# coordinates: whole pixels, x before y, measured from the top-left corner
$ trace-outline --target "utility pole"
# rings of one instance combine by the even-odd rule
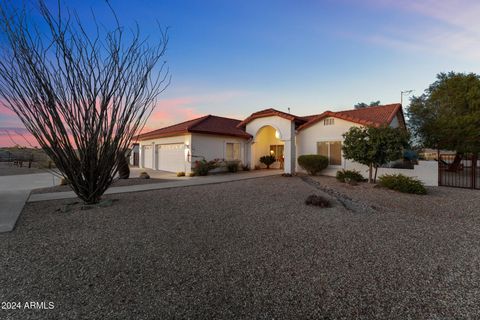
[[[401,91],[401,104],[403,107],[403,96],[404,94],[409,95],[415,90],[403,90],[405,91]]]

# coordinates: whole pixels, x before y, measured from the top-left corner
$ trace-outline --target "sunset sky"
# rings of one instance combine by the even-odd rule
[[[383,103],[400,102],[400,90],[413,89],[418,96],[434,80],[437,73],[451,71],[480,73],[480,2],[471,0],[412,0],[394,1],[387,0],[277,1],[209,1],[110,0],[124,26],[131,26],[138,21],[143,33],[154,37],[158,35],[157,20],[163,26],[169,26],[170,41],[166,58],[172,75],[172,84],[162,96],[148,124],[148,128],[157,128],[207,114],[243,118],[254,112],[271,106],[285,111],[289,106],[293,114],[304,115],[351,108],[355,103],[379,100]],[[17,116],[0,106],[0,146],[13,144],[5,129],[23,145],[22,139],[15,136],[15,132],[24,132]],[[108,17],[108,11],[102,0],[67,0],[69,7],[77,10],[84,22],[88,24],[91,8],[99,18]]]

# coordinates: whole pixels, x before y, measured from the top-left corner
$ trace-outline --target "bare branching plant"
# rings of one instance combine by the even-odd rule
[[[152,41],[141,37],[138,25],[132,30],[124,30],[112,9],[112,16],[116,22],[111,30],[92,20],[95,31],[90,33],[91,25],[87,28],[76,13],[60,8],[60,2],[56,11],[49,9],[43,0],[39,0],[37,8],[41,18],[40,22],[31,20],[26,7],[18,8],[8,1],[0,3],[0,20],[2,31],[2,50],[0,54],[0,95],[6,107],[16,113],[27,129],[35,138],[66,179],[70,180],[73,191],[86,203],[97,203],[113,181],[119,167],[119,159],[124,156],[134,137],[139,134],[155,105],[157,97],[169,84],[170,76],[163,58],[168,40],[167,33],[159,28],[158,37]]]

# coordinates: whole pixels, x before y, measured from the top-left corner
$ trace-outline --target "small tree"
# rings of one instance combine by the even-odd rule
[[[38,23],[32,19],[29,8],[15,8],[11,1],[0,2],[0,27],[2,43],[0,54],[0,96],[4,105],[15,113],[60,171],[63,177],[69,181],[74,192],[86,203],[96,203],[111,184],[120,167],[126,164],[125,154],[134,137],[139,134],[155,105],[156,99],[170,82],[163,58],[168,40],[165,33],[160,32],[154,43],[141,37],[138,28],[128,32],[120,24],[112,10],[116,23],[110,30],[107,26],[97,24],[95,17],[88,22],[94,25],[91,34],[76,13],[58,8],[52,12],[43,0],[38,0]]]
[[[276,160],[275,156],[271,155],[265,155],[267,156],[263,156],[260,158],[260,162],[266,165],[268,170],[270,168],[270,164],[271,166]]]
[[[375,167],[375,174],[373,181],[376,181],[378,167],[387,164],[388,162],[396,160],[402,157],[403,149],[408,146],[409,137],[407,132],[401,128],[393,128],[385,126],[383,127],[353,127],[347,132],[343,134],[344,140],[342,149],[345,159],[350,159],[369,167],[369,182],[372,182],[373,169]]]

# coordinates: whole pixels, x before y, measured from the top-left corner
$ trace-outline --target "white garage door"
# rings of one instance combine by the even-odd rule
[[[160,170],[172,172],[185,172],[185,151],[184,144],[163,144],[156,146],[157,150],[157,169]]]
[[[143,167],[152,169],[153,167],[153,150],[152,146],[143,146],[142,149]]]

